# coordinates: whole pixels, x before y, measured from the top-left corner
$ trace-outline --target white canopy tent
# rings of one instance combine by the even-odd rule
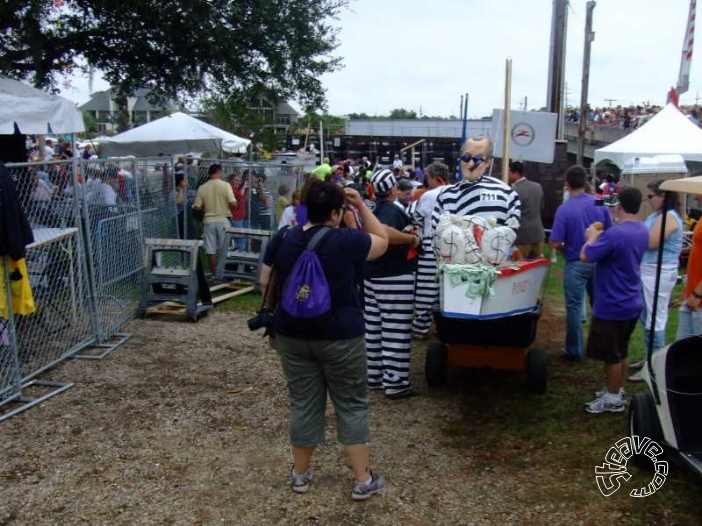
[[[126,156],[147,157],[162,154],[170,155],[191,152],[217,152],[221,150],[234,153],[244,153],[251,141],[225,131],[181,112],[177,112],[104,140],[100,146],[101,154],[107,156]]]
[[[628,161],[635,157],[640,157],[664,154],[680,154],[685,161],[702,162],[702,130],[693,123],[672,104],[669,104],[640,128],[632,132],[621,139],[605,147],[595,151],[594,164],[608,160],[622,169]]]
[[[70,133],[83,132],[85,129],[82,114],[73,102],[56,95],[52,95],[16,80],[0,77],[0,134],[11,135],[15,133],[15,123],[22,134]]]

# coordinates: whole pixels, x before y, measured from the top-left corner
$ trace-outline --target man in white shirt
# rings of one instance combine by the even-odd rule
[[[45,141],[44,152],[44,160],[47,161],[52,161],[55,154],[55,149],[54,151],[52,140],[48,139]]]

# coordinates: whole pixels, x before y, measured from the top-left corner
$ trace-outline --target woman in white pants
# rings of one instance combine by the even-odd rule
[[[659,190],[660,184],[664,181],[660,180],[647,185],[648,191],[647,200],[654,212],[646,218],[645,222],[650,232],[648,249],[643,258],[641,266],[642,292],[645,306],[640,319],[645,329],[645,344],[647,349],[651,329],[653,333],[653,349],[657,350],[665,346],[665,330],[667,322],[670,297],[677,280],[678,272],[679,258],[682,246],[683,222],[677,210],[678,201],[676,193],[668,192],[669,208],[666,221],[661,269],[659,293],[655,319],[655,327],[651,327],[654,294],[658,253],[662,224],[662,209],[666,192]],[[630,377],[630,381],[640,381],[638,374]]]

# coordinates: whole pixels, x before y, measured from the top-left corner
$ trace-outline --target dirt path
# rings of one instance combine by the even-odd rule
[[[316,454],[314,486],[306,496],[293,495],[288,486],[287,401],[285,386],[276,354],[267,348],[259,334],[248,332],[243,315],[216,312],[197,323],[152,320],[134,321],[127,329],[135,336],[101,362],[69,361],[48,374],[47,379],[76,382],[74,388],[0,425],[0,525],[140,525],[356,524],[365,525],[478,524],[608,524],[619,512],[623,501],[606,501],[598,495],[590,474],[565,473],[563,466],[550,466],[539,452],[520,451],[521,465],[497,454],[502,444],[475,441],[476,430],[503,416],[498,409],[485,411],[493,402],[485,393],[493,379],[476,379],[478,387],[466,405],[466,387],[459,376],[448,390],[428,391],[423,380],[424,345],[416,349],[412,371],[423,396],[391,403],[380,394],[372,393],[371,418],[375,465],[389,480],[386,492],[362,504],[350,502],[351,476],[334,433],[333,416],[329,407],[328,441]],[[574,506],[562,492],[579,477],[587,477],[588,500]],[[556,499],[534,499],[530,487],[556,487]],[[506,377],[506,386],[520,397],[521,378]]]

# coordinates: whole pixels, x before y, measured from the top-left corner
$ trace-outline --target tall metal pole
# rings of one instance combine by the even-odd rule
[[[548,111],[552,113],[558,113],[559,117],[557,127],[557,139],[563,139],[563,99],[565,76],[565,59],[567,26],[568,4],[568,0],[553,0],[551,39],[549,61],[549,70],[547,104]]]
[[[590,66],[591,44],[595,37],[595,33],[592,31],[593,17],[593,12],[597,2],[591,0],[586,3],[586,17],[584,43],[584,51],[582,77],[581,91],[580,112],[578,131],[577,155],[576,160],[577,164],[582,165],[584,156],[585,133],[588,113],[587,109]]]

